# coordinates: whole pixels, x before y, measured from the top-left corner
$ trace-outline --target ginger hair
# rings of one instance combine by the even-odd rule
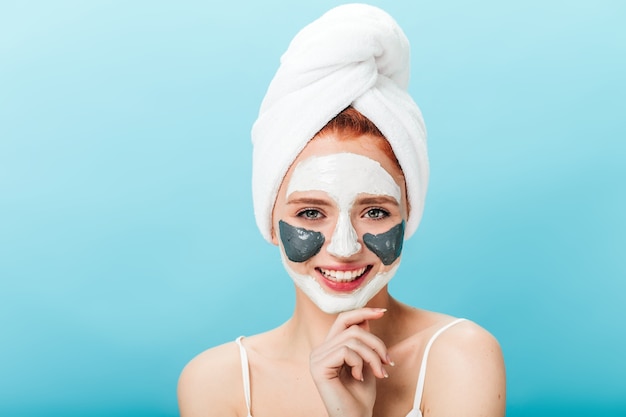
[[[334,134],[343,140],[351,140],[363,135],[368,135],[379,138],[382,140],[377,141],[377,146],[393,161],[400,171],[403,171],[390,144],[382,133],[372,121],[351,106],[349,106],[327,123],[314,137],[329,135]]]

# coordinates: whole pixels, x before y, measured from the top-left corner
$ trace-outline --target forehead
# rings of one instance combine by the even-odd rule
[[[358,136],[343,136],[339,133],[330,133],[318,136],[309,141],[308,143],[293,162],[284,179],[284,185],[297,165],[302,161],[312,156],[320,156],[338,153],[351,153],[365,156],[379,163],[394,179],[404,189],[404,177],[402,171],[398,165],[396,160],[391,158],[387,153],[386,146],[381,146],[381,142],[385,142],[385,139],[375,136],[367,134]]]
[[[379,162],[363,155],[346,152],[341,152],[319,156],[311,156],[297,163],[291,175],[287,190],[287,196],[297,191],[312,191],[317,190],[326,192],[339,202],[350,202],[356,195],[364,193],[375,195],[383,195],[393,197],[396,201],[401,202],[401,189],[390,174],[383,168]]]

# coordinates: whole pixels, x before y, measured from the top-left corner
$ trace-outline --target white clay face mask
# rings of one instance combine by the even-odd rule
[[[376,161],[361,155],[349,153],[340,153],[317,157],[311,157],[299,163],[293,173],[287,189],[287,200],[293,192],[321,191],[327,193],[339,209],[338,220],[326,250],[332,255],[345,258],[358,253],[361,249],[357,234],[350,220],[350,213],[354,202],[360,194],[391,197],[401,204],[401,190],[389,173]],[[377,274],[362,286],[351,292],[343,294],[329,293],[311,276],[299,274],[289,267],[288,260],[285,254],[285,242],[281,242],[281,254],[286,270],[299,288],[323,311],[333,314],[362,307],[388,283],[397,269],[398,263],[388,271]]]
[[[282,261],[287,272],[294,282],[317,306],[321,310],[328,314],[337,314],[341,312],[357,309],[365,306],[369,300],[381,290],[391,279],[394,276],[399,264],[397,264],[388,271],[383,273],[379,273],[364,286],[348,294],[333,294],[326,292],[318,282],[313,277],[295,272],[289,266],[283,252],[281,252]]]

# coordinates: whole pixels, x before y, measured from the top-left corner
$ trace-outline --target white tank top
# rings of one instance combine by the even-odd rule
[[[460,322],[466,320],[461,318],[453,321],[440,328],[429,340],[424,351],[419,373],[413,407],[406,417],[422,417],[421,404],[424,387],[427,361],[430,350],[432,345],[439,335],[449,328]],[[252,417],[251,413],[250,378],[249,364],[246,351],[241,342],[243,336],[239,336],[236,340],[237,345],[239,346],[241,361],[244,394],[248,413],[248,417]]]

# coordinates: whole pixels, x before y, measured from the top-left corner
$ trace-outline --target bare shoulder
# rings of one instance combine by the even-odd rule
[[[445,330],[433,344],[428,361],[423,401],[423,411],[425,416],[482,416],[497,417],[504,416],[505,410],[506,382],[504,362],[500,346],[495,337],[482,327],[470,321],[463,321]]]
[[[240,407],[245,407],[243,392],[242,372],[238,347],[233,341],[207,350],[199,354],[186,365],[181,374],[178,383],[178,403],[181,417],[239,416],[242,411]]]

